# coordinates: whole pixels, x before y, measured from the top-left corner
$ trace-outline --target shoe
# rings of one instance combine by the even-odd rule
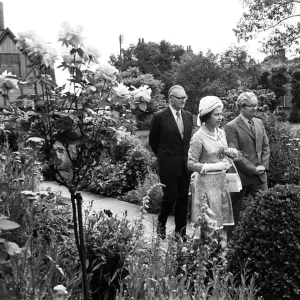
[[[157,224],[157,228],[156,232],[159,237],[164,240],[166,237],[166,227],[161,225],[160,223]]]

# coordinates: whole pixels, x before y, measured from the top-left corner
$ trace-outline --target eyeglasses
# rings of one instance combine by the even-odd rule
[[[256,105],[249,105],[245,104],[244,106],[246,106],[252,108],[258,108],[258,106]]]
[[[179,97],[178,97],[174,95],[170,95],[179,100],[186,100],[189,98],[187,96]]]

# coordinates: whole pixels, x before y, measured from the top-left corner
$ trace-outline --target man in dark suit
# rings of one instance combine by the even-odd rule
[[[231,196],[235,226],[228,226],[227,232],[228,238],[232,238],[232,233],[239,220],[240,212],[243,199],[246,193],[255,197],[258,191],[264,191],[268,189],[266,171],[269,166],[269,161],[270,153],[269,142],[263,123],[261,119],[255,118],[258,101],[254,93],[250,92],[245,92],[240,95],[237,100],[237,106],[240,112],[240,115],[230,122],[225,125],[225,129],[228,145],[241,151],[245,154],[241,159],[236,161],[235,164],[238,170],[242,183],[243,189],[238,193],[232,193]]]
[[[149,143],[153,151],[158,158],[159,174],[161,183],[165,185],[163,189],[164,196],[161,205],[161,211],[158,217],[157,232],[160,237],[164,239],[166,235],[166,225],[167,219],[175,203],[175,233],[180,234],[183,238],[186,234],[186,229],[187,219],[186,221],[189,186],[191,174],[187,167],[187,160],[189,147],[193,126],[192,114],[183,109],[188,98],[183,87],[176,85],[171,87],[168,93],[169,103],[169,107],[155,114],[152,119],[149,137]]]

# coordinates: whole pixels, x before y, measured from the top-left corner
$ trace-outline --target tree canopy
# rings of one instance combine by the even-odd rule
[[[247,41],[256,38],[256,35],[264,32],[268,34],[264,39],[262,43],[262,50],[267,53],[273,53],[283,48],[289,49],[291,48],[298,53],[300,50],[299,46],[300,30],[300,1],[295,0],[242,0],[246,10],[240,20],[235,31],[238,38]]]
[[[244,47],[233,46],[229,48],[224,52],[220,55],[219,64],[222,71],[221,76],[228,89],[234,89],[238,86],[243,86],[248,88],[252,88],[257,85],[260,72],[260,65],[249,55],[247,51]]]
[[[218,56],[213,54],[212,52],[208,51],[206,54],[200,53],[196,55],[194,54],[185,54],[181,59],[180,63],[174,63],[173,70],[173,82],[177,84],[182,85],[185,89],[189,99],[186,105],[186,109],[194,113],[198,113],[198,108],[197,106],[200,99],[205,96],[210,94],[215,96],[217,93],[216,89],[220,86],[212,84],[219,79],[220,69],[217,62]]]

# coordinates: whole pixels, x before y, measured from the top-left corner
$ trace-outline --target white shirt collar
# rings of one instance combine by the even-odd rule
[[[177,115],[176,114],[177,112],[170,104],[169,107],[170,108],[173,115],[176,121]],[[179,113],[182,119],[182,113],[180,108]]]

